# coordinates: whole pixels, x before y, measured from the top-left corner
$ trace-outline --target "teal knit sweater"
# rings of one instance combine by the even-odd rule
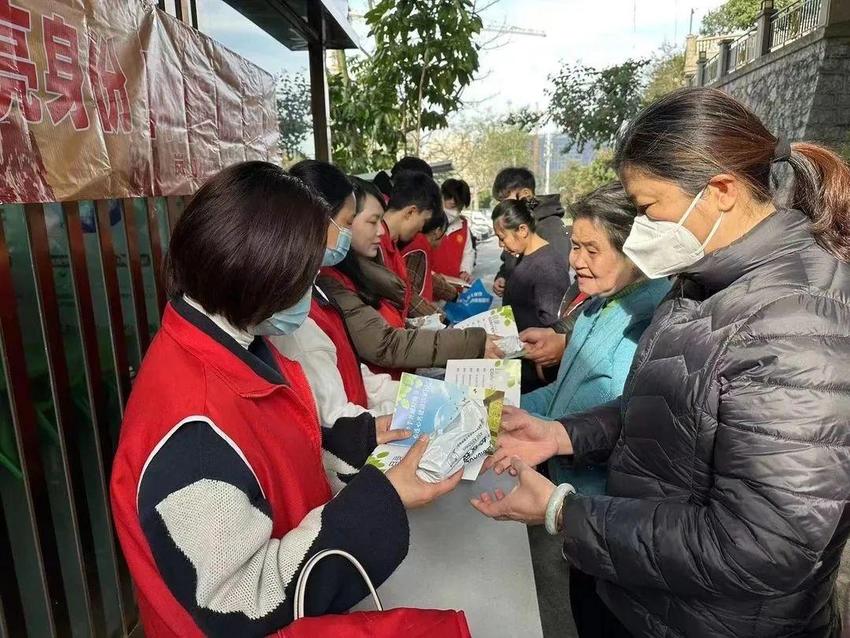
[[[640,337],[649,324],[657,306],[671,288],[667,279],[641,281],[608,298],[593,298],[588,302],[578,318],[561,362],[556,382],[522,396],[521,408],[544,419],[553,420],[587,410],[615,399],[622,393]],[[594,472],[577,471],[566,459],[556,458],[549,468],[556,482],[572,482],[585,493],[604,490],[604,472],[598,469]]]

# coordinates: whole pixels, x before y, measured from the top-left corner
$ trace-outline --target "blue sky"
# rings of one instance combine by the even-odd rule
[[[630,57],[649,56],[666,42],[682,45],[687,32],[691,7],[695,9],[694,30],[698,29],[700,18],[707,10],[719,6],[723,0],[502,0],[482,13],[485,23],[498,26],[503,24],[546,31],[546,38],[514,35],[499,37],[498,48],[481,51],[479,76],[464,94],[468,110],[502,112],[522,106],[538,107],[543,105],[547,77],[559,69],[561,61],[582,62],[596,66],[615,64]],[[220,0],[198,0],[200,29],[226,46],[274,74],[283,71],[307,71],[307,53],[289,51]],[[350,0],[352,12],[364,13],[366,0]],[[354,24],[366,43],[364,24],[355,19]],[[494,33],[480,35],[482,42],[491,39]],[[480,6],[488,4],[491,0],[478,0]]]

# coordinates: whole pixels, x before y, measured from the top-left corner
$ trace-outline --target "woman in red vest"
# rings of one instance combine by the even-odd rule
[[[283,358],[264,337],[292,333],[304,322],[310,309],[311,285],[326,249],[329,213],[327,204],[279,166],[263,162],[246,162],[229,167],[210,179],[192,199],[174,229],[168,255],[169,302],[160,329],[145,356],[127,405],[111,478],[111,501],[117,533],[135,585],[145,635],[152,637],[248,636],[275,635],[292,620],[294,590],[302,565],[317,552],[334,547],[356,555],[374,581],[383,582],[405,557],[408,546],[408,524],[405,509],[425,504],[456,485],[461,473],[438,486],[422,482],[414,475],[426,443],[420,439],[402,463],[383,474],[371,465],[360,468],[377,441],[373,419],[341,419],[330,428],[320,426],[308,384],[299,364]],[[347,610],[367,593],[348,564],[324,563],[311,579],[306,608],[311,615]],[[346,475],[347,485],[334,497],[325,472]]]
[[[371,183],[353,177],[357,202],[357,212],[352,228],[352,249],[336,267],[322,269],[318,282],[321,287],[341,308],[345,322],[360,360],[368,364],[373,371],[387,371],[397,377],[405,370],[433,367],[444,367],[448,359],[464,359],[497,356],[498,349],[483,329],[452,330],[406,329],[404,315],[396,302],[399,287],[404,288],[405,284],[400,278],[374,261],[378,253],[383,231],[382,219],[384,212],[380,190]]]
[[[464,181],[457,179],[447,179],[441,186],[443,205],[449,224],[444,238],[434,252],[432,268],[435,273],[461,279],[469,283],[472,279],[471,274],[474,268],[475,256],[472,237],[467,220],[462,215],[462,211],[470,205],[471,201],[469,185]]]
[[[374,374],[358,360],[340,310],[318,284],[314,284],[310,315],[303,325],[291,335],[273,337],[272,342],[283,355],[298,362],[302,366],[315,396],[320,419],[324,423],[334,423],[341,417],[352,417],[368,412],[375,416],[388,415],[393,411],[398,385],[388,374]],[[350,247],[356,204],[352,184],[342,171],[331,164],[314,160],[304,160],[291,167],[290,172],[308,185],[328,203],[332,215],[329,219],[327,245],[322,263],[323,268],[335,266],[344,259]],[[388,429],[390,418],[380,419],[381,430]]]

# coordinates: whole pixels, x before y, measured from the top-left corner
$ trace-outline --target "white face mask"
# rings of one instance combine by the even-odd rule
[[[697,194],[684,214],[678,222],[662,221],[651,221],[644,215],[636,218],[622,250],[647,277],[654,279],[665,277],[682,272],[705,256],[704,249],[719,228],[723,216],[723,212],[702,244],[683,224],[697,205],[705,192],[704,188]]]
[[[454,208],[444,208],[444,211],[447,217],[450,224],[458,220],[460,216],[459,212]]]

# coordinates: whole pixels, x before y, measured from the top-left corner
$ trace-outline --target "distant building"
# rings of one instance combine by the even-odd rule
[[[555,134],[540,133],[531,135],[531,145],[532,165],[529,167],[535,174],[540,190],[544,190],[548,164],[548,172],[550,179],[574,163],[589,165],[595,157],[597,152],[593,145],[589,143],[580,153],[577,148],[572,148],[568,152],[564,152],[570,142],[569,136],[562,134]]]

